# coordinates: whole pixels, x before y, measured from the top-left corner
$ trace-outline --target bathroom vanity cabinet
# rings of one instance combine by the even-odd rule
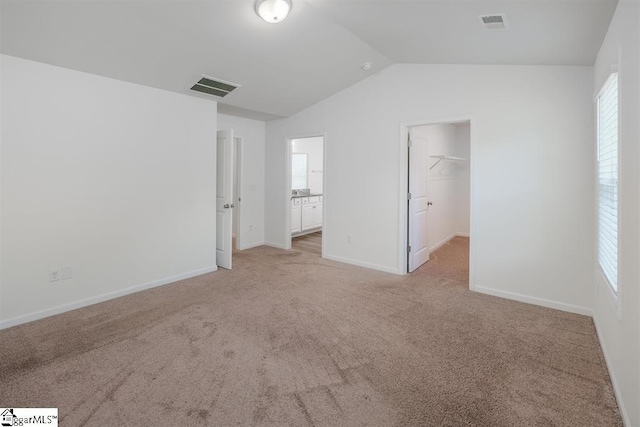
[[[323,222],[323,218],[322,214],[323,210],[323,199],[322,195],[310,195],[312,196],[293,197],[291,207],[291,230],[292,234],[302,234],[307,232],[316,231],[322,228]]]

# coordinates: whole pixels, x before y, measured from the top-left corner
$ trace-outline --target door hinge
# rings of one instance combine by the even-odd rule
[[[408,193],[407,198],[407,200],[411,200],[412,196],[412,194],[410,193]]]
[[[407,253],[410,253],[411,251],[411,247],[409,244],[407,247]]]
[[[409,138],[408,142],[408,146],[409,148],[412,147],[412,142]]]

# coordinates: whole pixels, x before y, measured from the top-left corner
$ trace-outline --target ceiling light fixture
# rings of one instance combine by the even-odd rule
[[[256,13],[268,23],[279,23],[286,19],[292,7],[291,0],[257,0],[255,6]]]

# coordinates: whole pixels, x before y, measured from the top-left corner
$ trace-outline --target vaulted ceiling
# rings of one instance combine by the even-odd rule
[[[395,63],[525,64],[530,65],[592,65],[616,5],[616,0],[325,0],[293,0],[293,9],[286,21],[276,25],[264,23],[254,12],[254,0],[143,0],[113,1],[99,0],[53,1],[1,0],[0,19],[0,52],[6,54],[163,89],[183,93],[202,73],[243,86],[220,101],[219,111],[266,120],[291,115]],[[477,15],[507,13],[508,30],[484,30]],[[365,62],[373,62],[372,70],[366,72],[359,67]]]

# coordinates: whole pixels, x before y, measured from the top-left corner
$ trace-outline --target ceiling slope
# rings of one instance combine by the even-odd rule
[[[181,93],[189,93],[188,89],[201,74],[236,83],[242,86],[220,101],[219,110],[226,113],[264,120],[289,116],[395,63],[525,64],[530,65],[592,65],[616,6],[616,0],[306,0],[294,0],[292,12],[287,20],[277,25],[264,23],[254,12],[254,0],[137,0],[119,1],[97,0],[0,0],[0,52],[6,54]],[[477,15],[507,13],[509,30],[487,31],[479,23]],[[368,61],[373,63],[372,71],[363,71],[359,66]]]
[[[503,1],[425,0],[402,1],[326,0],[308,0],[313,6],[331,16],[334,20],[397,63],[465,64],[552,65],[593,65],[617,4],[617,0],[511,0]],[[506,13],[509,27],[505,30],[485,30],[478,19],[478,15]]]
[[[297,1],[286,22],[276,25],[265,23],[254,13],[254,0],[164,1],[41,1],[3,0],[1,4],[1,53],[172,91],[185,93],[201,73],[239,84],[241,88],[226,97],[223,102],[236,114],[246,114],[254,118],[266,119],[290,115],[325,98],[390,65],[391,61],[329,18],[302,1]],[[373,70],[366,74],[359,66],[366,61],[374,62]]]

